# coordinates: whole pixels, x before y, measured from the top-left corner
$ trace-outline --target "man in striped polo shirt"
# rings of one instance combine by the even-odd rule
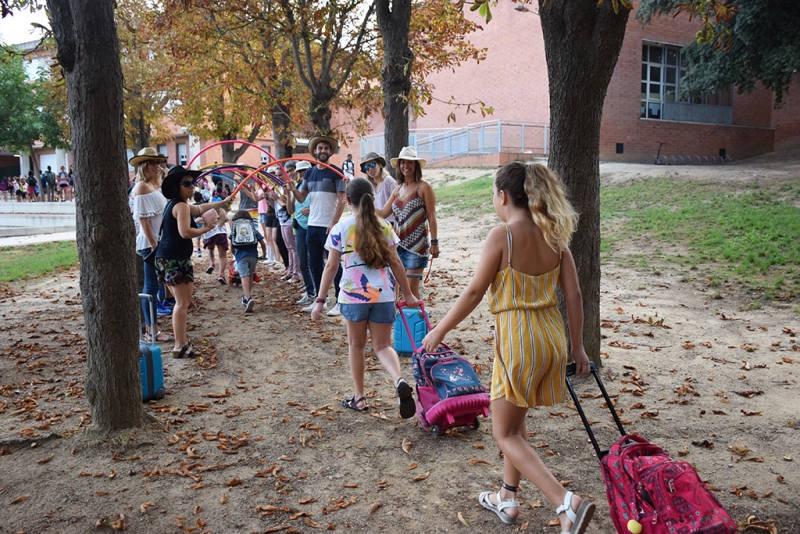
[[[320,288],[325,258],[325,244],[329,233],[334,224],[338,223],[344,207],[346,184],[340,175],[325,166],[319,164],[306,171],[299,189],[288,181],[287,186],[299,202],[305,201],[306,197],[310,198],[307,235],[307,246],[309,258],[309,264],[315,288],[307,288],[308,294],[313,289],[315,295]],[[310,140],[308,147],[311,154],[321,163],[327,163],[331,155],[338,150],[338,143],[333,137],[317,136]],[[334,280],[336,296],[338,299],[342,269],[340,264]],[[333,316],[341,315],[337,302],[326,315]],[[313,311],[314,302],[303,311]]]

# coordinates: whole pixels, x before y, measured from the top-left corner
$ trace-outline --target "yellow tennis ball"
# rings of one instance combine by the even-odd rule
[[[642,530],[642,525],[637,521],[632,519],[628,521],[627,526],[628,530],[633,534],[640,534]]]

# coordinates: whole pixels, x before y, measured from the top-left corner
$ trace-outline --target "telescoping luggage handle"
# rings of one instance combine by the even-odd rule
[[[153,332],[157,332],[157,318],[155,302],[153,296],[149,294],[142,293],[138,295],[140,300],[144,299],[148,301],[150,310],[151,325],[151,329]],[[146,324],[143,328],[140,324],[140,333],[144,332],[140,340],[147,345],[146,334]],[[151,334],[151,341],[150,345],[157,346],[156,336]]]
[[[610,450],[601,450],[587,418],[583,410],[578,397],[570,381],[570,377],[575,375],[577,365],[573,362],[568,365],[566,369],[566,384],[572,398],[599,459],[602,459]],[[625,436],[626,432],[610,398],[601,380],[598,369],[594,363],[590,361],[590,372],[594,377],[596,381],[621,435]]]
[[[397,307],[400,311],[400,316],[404,325],[411,344],[415,352],[418,348],[415,344],[414,339],[405,315],[402,310],[407,306],[407,301],[399,301],[395,303]],[[425,310],[424,303],[422,300],[418,300],[419,307],[429,332],[432,328],[427,312]]]

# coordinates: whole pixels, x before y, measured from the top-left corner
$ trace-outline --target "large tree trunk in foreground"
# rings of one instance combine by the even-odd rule
[[[47,0],[58,51],[57,58],[64,70],[68,89],[72,144],[76,179],[77,239],[80,264],[80,282],[86,333],[88,374],[85,392],[92,409],[93,426],[104,431],[141,426],[144,418],[139,370],[138,341],[138,308],[134,256],[134,227],[127,199],[128,178],[123,120],[123,91],[118,42],[114,22],[114,0]]]
[[[569,198],[580,215],[579,225],[570,247],[576,261],[584,305],[584,341],[587,354],[591,360],[600,366],[600,217],[599,146],[602,109],[608,86],[621,49],[629,12],[622,7],[617,15],[608,2],[599,8],[596,0],[551,0],[543,6],[543,0],[539,0],[549,80],[551,124],[549,167],[561,177],[568,190]]]
[[[379,26],[384,45],[384,57],[381,82],[384,95],[384,106],[385,122],[384,129],[385,157],[387,161],[397,156],[402,148],[408,145],[409,130],[408,125],[408,96],[411,89],[411,72],[414,56],[409,46],[409,29],[412,9],[411,0],[379,0],[376,11]],[[394,174],[394,170],[390,165],[388,170]]]

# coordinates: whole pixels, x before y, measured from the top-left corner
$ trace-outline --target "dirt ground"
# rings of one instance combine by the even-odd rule
[[[83,390],[85,367],[84,333],[77,272],[1,287],[0,328],[3,337],[0,364],[0,516],[0,533],[75,533],[118,530],[143,533],[190,532],[312,532],[323,529],[350,532],[557,532],[555,511],[529,481],[521,484],[522,514],[516,525],[506,526],[476,503],[478,494],[501,483],[502,460],[491,436],[491,416],[476,430],[464,428],[436,438],[414,419],[400,420],[389,378],[374,358],[368,361],[369,412],[360,414],[341,408],[340,399],[351,392],[343,319],[330,317],[315,325],[295,304],[300,290],[279,280],[279,275],[262,269],[255,314],[242,315],[238,289],[218,285],[204,258],[196,260],[196,308],[189,313],[190,334],[203,357],[189,361],[164,357],[167,397],[146,407],[159,423],[99,442],[84,430],[92,423]],[[676,272],[646,273],[611,266],[604,269],[602,283],[603,379],[627,427],[694,465],[735,519],[773,526],[751,532],[800,533],[800,424],[797,405],[800,367],[800,319],[793,301],[742,312],[735,296],[712,301],[702,280],[684,282]],[[598,462],[573,405],[531,410],[529,424],[530,440],[564,486],[595,499],[599,510],[588,532],[613,533]],[[469,279],[480,252],[481,240],[495,220],[488,216],[468,224],[455,217],[440,219],[442,251],[424,293],[434,320],[442,317]],[[759,158],[746,163],[714,168],[681,167],[665,169],[684,179],[799,179],[798,165]],[[472,361],[486,384],[489,380],[493,320],[484,304],[447,339]],[[580,378],[576,385],[602,444],[609,446],[617,434],[591,380]],[[634,180],[666,172],[654,166],[612,165],[602,168],[604,181]],[[448,169],[431,177],[484,174],[488,171]],[[405,376],[413,378],[405,358]]]

